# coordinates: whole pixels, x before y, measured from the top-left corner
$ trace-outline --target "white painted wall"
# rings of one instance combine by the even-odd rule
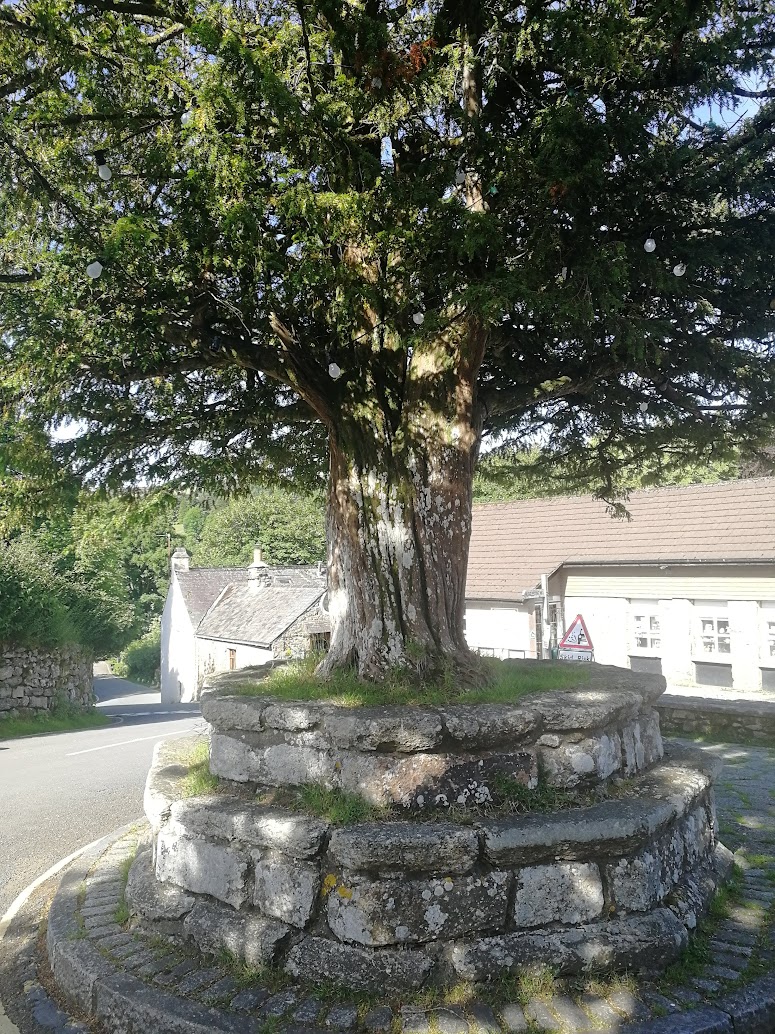
[[[206,675],[216,672],[228,671],[230,668],[229,649],[236,650],[235,668],[239,669],[253,665],[263,664],[273,659],[273,651],[257,647],[234,643],[197,637],[196,642],[197,674],[197,696],[202,683]]]
[[[622,598],[599,598],[583,596],[569,596],[564,599],[563,610],[565,626],[558,638],[569,628],[578,614],[582,616],[593,645],[595,662],[629,667],[629,602]]]
[[[187,702],[197,698],[196,644],[194,632],[177,578],[173,574],[161,621],[161,703]]]
[[[513,657],[535,657],[535,641],[531,637],[531,608],[517,605],[510,606],[473,602],[466,605],[465,620],[465,632],[468,645],[473,650],[494,651],[494,655],[502,658]]]

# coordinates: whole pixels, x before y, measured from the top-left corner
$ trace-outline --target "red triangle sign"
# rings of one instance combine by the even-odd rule
[[[576,617],[568,629],[558,647],[579,650],[593,650],[593,645],[584,622],[583,618],[579,613]]]

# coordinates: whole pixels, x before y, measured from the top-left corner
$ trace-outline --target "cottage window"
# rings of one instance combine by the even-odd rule
[[[659,609],[657,601],[634,601],[631,605],[633,636],[633,651],[639,653],[645,653],[657,656],[661,654],[661,635]]]
[[[767,628],[767,652],[766,656],[770,658],[775,658],[775,619],[771,620],[767,620],[766,626]]]
[[[731,643],[728,617],[715,614],[700,613],[699,619],[700,627],[700,653],[704,656],[714,656],[729,655],[731,651]]]
[[[228,656],[229,670],[236,670],[236,649],[230,648],[228,651]]]

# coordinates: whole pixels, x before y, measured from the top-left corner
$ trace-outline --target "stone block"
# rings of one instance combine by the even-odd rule
[[[331,709],[323,716],[321,728],[335,748],[386,752],[413,753],[432,749],[440,744],[443,732],[443,724],[439,713],[433,709],[419,708],[403,709],[389,706],[340,709]]]
[[[678,956],[689,941],[684,925],[667,909],[658,909],[645,916],[629,916],[616,920],[594,923],[581,927],[535,931],[519,931],[451,946],[447,958],[462,980],[489,981],[531,965],[540,964],[554,966],[562,975],[625,968],[648,974],[658,972]]]
[[[263,727],[262,716],[268,704],[265,697],[234,696],[217,696],[210,694],[203,694],[200,701],[203,718],[215,728],[219,730],[233,729],[247,731],[260,731]]]
[[[683,822],[657,839],[653,845],[632,857],[622,858],[606,867],[606,875],[611,896],[617,908],[623,911],[646,911],[656,903],[662,901],[683,876],[685,855],[683,831]]]
[[[683,835],[687,868],[691,868],[709,858],[713,851],[715,844],[713,830],[709,819],[707,810],[702,806],[695,809],[687,815],[684,821],[682,831]]]
[[[307,980],[312,973],[318,979],[377,994],[391,994],[420,988],[433,968],[433,960],[421,950],[393,949],[369,950],[310,935],[293,947],[288,954],[285,969],[291,976]]]
[[[475,865],[479,855],[479,842],[477,834],[473,829],[443,822],[428,824],[394,822],[390,823],[364,823],[350,828],[338,829],[332,833],[328,849],[329,857],[338,865],[348,870],[384,872],[394,870],[422,872],[442,874],[467,872]]]
[[[340,940],[370,946],[375,946],[451,939],[476,931],[504,929],[507,916],[507,900],[511,882],[510,873],[495,872],[487,874],[414,880],[400,878],[377,880],[356,878],[348,881],[347,874],[327,896],[327,915],[329,927]]]
[[[510,746],[526,741],[538,732],[539,714],[528,706],[520,706],[479,704],[475,705],[456,705],[446,706],[441,713],[446,734],[458,747],[468,750],[479,749],[490,749],[504,745]]]
[[[246,879],[248,867],[247,858],[230,847],[189,838],[163,828],[157,837],[156,850],[156,876],[162,883],[171,883],[194,893],[207,894],[236,908],[247,901]]]
[[[211,737],[210,770],[215,775],[239,782],[253,782],[276,786],[296,786],[311,783],[318,783],[331,787],[336,773],[334,756],[314,748],[282,743],[266,746],[255,745],[248,738],[255,735],[247,732],[235,735],[214,731]]]
[[[577,924],[599,917],[603,912],[604,899],[600,871],[595,863],[570,862],[530,867],[519,870],[516,875],[516,890],[513,913],[514,922],[519,927],[533,927],[555,922]]]
[[[320,873],[317,865],[276,857],[263,857],[261,853],[253,851],[252,855],[255,865],[255,875],[253,902],[265,915],[278,919],[296,928],[304,928],[310,920],[320,887]]]
[[[525,703],[539,714],[545,732],[557,732],[586,731],[604,728],[612,724],[633,719],[642,708],[642,695],[636,692],[603,688],[575,691],[558,691],[527,698]]]
[[[344,751],[339,757],[339,784],[342,788],[359,794],[373,804],[399,803],[408,808],[425,810],[446,808],[453,805],[463,807],[488,803],[492,798],[489,785],[493,779],[505,776],[533,789],[538,783],[537,757],[533,750],[515,752],[494,753],[481,758],[443,754],[415,754],[402,758],[397,755],[365,755]]]
[[[541,767],[550,785],[564,787],[573,787],[584,781],[605,779],[622,769],[622,741],[619,732],[610,730],[596,737],[584,739],[577,743],[562,743],[558,748],[540,747]]]
[[[195,902],[194,897],[175,886],[162,883],[155,879],[151,850],[147,848],[139,851],[130,870],[125,891],[126,902],[132,911],[151,921],[179,919],[191,910]]]
[[[643,799],[623,800],[619,799],[582,808],[570,809],[553,814],[534,813],[505,819],[478,822],[478,828],[484,833],[484,852],[487,860],[502,868],[557,859],[588,858],[593,851],[595,855],[616,855],[653,839],[654,835],[677,815],[675,808],[666,801]]]
[[[221,949],[226,949],[250,967],[261,968],[274,963],[280,950],[288,940],[291,928],[284,923],[255,914],[235,911],[229,907],[212,902],[199,901],[183,921],[184,930],[204,953],[217,954]]]
[[[253,847],[276,851],[295,857],[308,858],[318,854],[329,828],[326,822],[279,808],[269,807],[230,797],[219,796],[206,798],[195,798],[175,802],[170,811],[170,824],[187,835],[222,839]]]

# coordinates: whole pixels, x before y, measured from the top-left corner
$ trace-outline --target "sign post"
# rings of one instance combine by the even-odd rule
[[[579,614],[570,625],[558,647],[558,658],[560,659],[589,662],[594,659],[593,645],[582,616]]]

